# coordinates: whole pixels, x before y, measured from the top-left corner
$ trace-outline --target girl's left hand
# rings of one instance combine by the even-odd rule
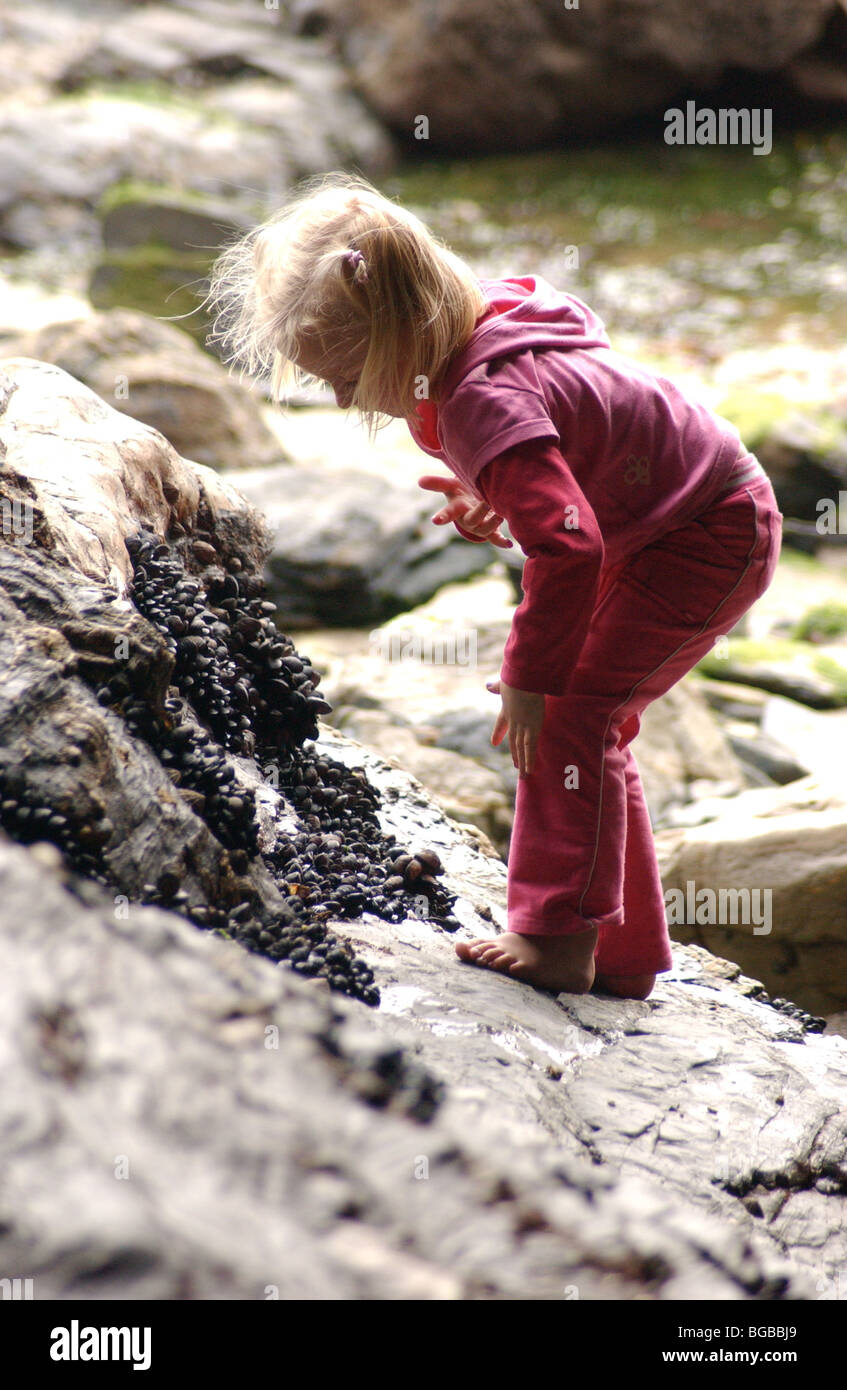
[[[498,746],[508,729],[512,760],[522,778],[532,773],[535,762],[538,742],[545,716],[545,696],[539,693],[523,691],[510,686],[501,680],[486,682],[486,689],[501,696],[501,707],[491,737],[492,744]]]

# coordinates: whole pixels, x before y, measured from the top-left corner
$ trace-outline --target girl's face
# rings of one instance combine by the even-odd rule
[[[298,341],[294,360],[300,368],[320,380],[328,383],[334,392],[337,404],[342,410],[350,408],[357,383],[367,355],[367,342],[363,339],[351,342],[331,341],[316,333],[302,334]],[[400,417],[403,413],[390,403],[379,406],[387,414]]]

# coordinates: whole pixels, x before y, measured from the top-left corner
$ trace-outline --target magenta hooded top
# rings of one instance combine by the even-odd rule
[[[601,568],[617,564],[671,529],[684,525],[722,495],[763,471],[745,450],[736,429],[665,378],[612,350],[601,318],[574,295],[558,291],[538,275],[479,282],[489,304],[467,344],[449,364],[436,402],[424,400],[408,423],[413,438],[425,452],[443,461],[471,492],[504,516],[527,557],[523,581],[525,598],[516,613],[501,674],[509,685],[549,693],[562,693],[579,651],[575,640],[551,645],[551,619],[561,628],[563,608],[571,614],[571,637],[584,636]],[[561,510],[570,504],[579,508],[579,532],[565,530]]]
[[[492,307],[477,325],[467,346],[453,359],[443,380],[437,412],[436,437],[432,433],[434,406],[422,401],[417,415],[424,431],[411,420],[409,429],[419,446],[442,461],[475,492],[478,475],[488,461],[515,445],[530,439],[553,439],[594,512],[603,536],[607,564],[613,564],[700,513],[725,489],[743,447],[736,428],[685,394],[671,382],[612,350],[602,320],[576,296],[556,290],[539,275],[479,282]]]

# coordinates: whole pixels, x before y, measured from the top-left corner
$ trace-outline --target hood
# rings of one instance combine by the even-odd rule
[[[489,315],[479,323],[465,349],[458,354],[445,375],[444,385],[449,393],[465,375],[484,362],[509,353],[555,348],[570,349],[607,348],[611,346],[602,321],[590,307],[574,296],[556,289],[540,276],[525,276],[498,280],[480,280],[480,286],[491,307]]]

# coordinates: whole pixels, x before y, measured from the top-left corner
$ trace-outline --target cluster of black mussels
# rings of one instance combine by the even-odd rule
[[[239,873],[259,851],[254,792],[236,782],[236,768],[227,754],[253,755],[268,782],[282,794],[294,816],[297,831],[279,832],[263,858],[286,895],[283,911],[270,914],[261,904],[246,900],[228,912],[202,904],[192,909],[174,883],[150,885],[147,899],[184,909],[197,923],[228,932],[248,948],[289,964],[301,974],[326,978],[332,988],[374,1004],[380,999],[371,970],[324,925],[331,918],[352,918],[367,910],[395,923],[410,915],[423,916],[448,932],[460,926],[452,911],[455,898],[436,880],[443,870],[436,852],[428,848],[400,854],[393,834],[383,831],[378,820],[379,797],[361,766],[352,768],[310,746],[319,736],[317,717],[332,708],[316,691],[320,678],[308,660],[276,626],[262,578],[242,573],[238,557],[230,557],[225,569],[208,533],[196,532],[187,544],[194,560],[206,567],[202,578],[188,574],[174,550],[155,535],[143,532],[126,540],[134,571],[132,596],[137,607],[165,639],[175,663],[163,720],[119,672],[97,692],[101,701],[118,706],[132,732],[152,745],[171,776],[229,853],[232,866]],[[186,700],[202,724],[187,717]]]

